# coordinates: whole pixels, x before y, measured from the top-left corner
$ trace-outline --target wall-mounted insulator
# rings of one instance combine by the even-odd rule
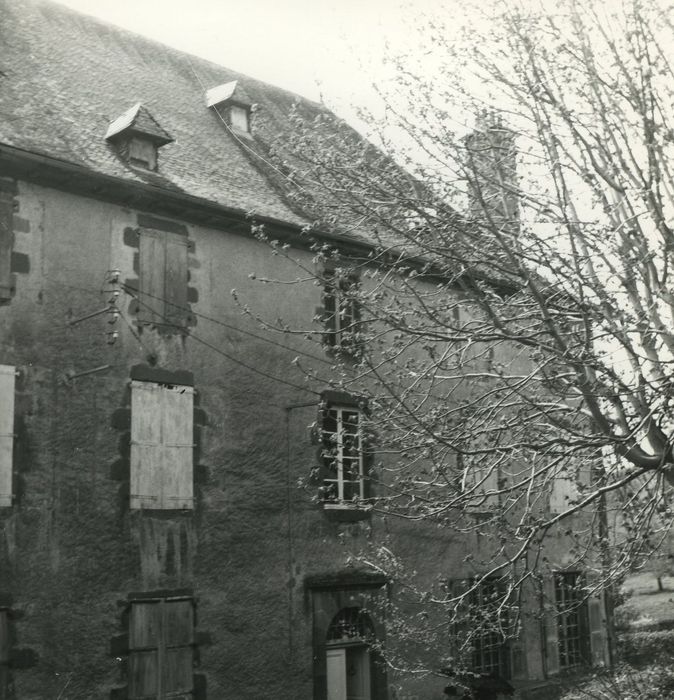
[[[116,323],[120,316],[120,314],[117,308],[113,306],[112,305],[109,309],[108,323],[111,325]]]
[[[119,335],[118,331],[112,331],[106,333],[106,341],[108,345],[113,345],[116,341],[119,336]]]
[[[107,272],[107,276],[106,281],[111,284],[119,284],[121,275],[121,271],[118,269],[112,269]]]

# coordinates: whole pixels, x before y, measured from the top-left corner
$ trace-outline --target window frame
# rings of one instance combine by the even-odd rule
[[[492,629],[484,629],[480,634],[475,636],[471,643],[470,660],[470,665],[473,672],[483,675],[490,675],[495,672],[502,679],[510,681],[513,677],[513,640],[506,636],[499,640],[499,633]],[[505,583],[500,577],[490,577],[478,582],[467,582],[475,588],[468,593],[467,602],[470,607],[478,611],[479,616],[486,622],[490,621],[493,615],[497,615],[496,623],[501,627],[509,627],[510,622],[508,612],[497,609],[492,611],[488,609],[502,600],[505,595]],[[491,662],[484,663],[486,654],[491,654],[493,658]],[[473,615],[469,614],[468,618],[472,622]],[[496,600],[489,600],[490,596]],[[497,663],[492,663],[495,658]]]
[[[321,457],[323,461],[324,475],[322,481],[320,494],[323,507],[327,509],[347,509],[351,508],[362,509],[367,498],[367,472],[365,460],[365,441],[363,431],[363,420],[366,412],[359,406],[351,404],[327,402],[322,411],[323,417],[321,429]],[[355,450],[355,457],[344,454],[345,435],[344,424],[344,413],[353,413],[358,417],[356,430],[357,446]],[[357,467],[357,479],[344,479],[344,459],[355,460]],[[345,486],[347,484],[357,484],[357,496],[348,500],[345,496]],[[335,431],[326,430],[326,418],[331,412],[335,412]],[[328,484],[336,484],[337,494],[330,496]],[[327,474],[336,473],[335,477],[328,477]]]
[[[194,648],[196,643],[195,628],[196,615],[194,598],[190,595],[137,597],[129,601],[128,692],[128,700],[168,700],[173,697],[179,699],[194,692],[193,666],[194,662]],[[167,669],[175,668],[175,657],[170,664],[171,652],[176,650],[183,651],[189,649],[191,685],[189,689],[166,690],[169,680],[166,675]],[[189,629],[180,631],[187,639],[177,644],[169,640],[169,632],[175,633],[175,628],[169,624],[168,605],[188,602],[190,612]],[[141,606],[158,606],[159,615],[155,616],[156,629],[143,629],[140,640],[135,639],[139,627],[133,617],[136,610],[140,616]],[[143,688],[134,686],[143,675],[142,666],[153,652],[157,655],[149,663],[155,665],[155,680],[156,690],[152,693],[142,692]]]
[[[588,600],[581,589],[584,583],[584,576],[582,572],[576,571],[555,571],[553,575],[555,621],[558,655],[558,667],[562,673],[592,665],[589,610]],[[565,581],[573,577],[571,585]]]
[[[340,352],[356,358],[361,352],[363,347],[357,336],[362,326],[360,310],[360,305],[357,298],[350,296],[350,292],[359,286],[359,277],[355,274],[343,274],[335,269],[328,269],[323,272],[324,283],[323,290],[323,318],[326,328],[323,335],[325,344],[334,352]]]

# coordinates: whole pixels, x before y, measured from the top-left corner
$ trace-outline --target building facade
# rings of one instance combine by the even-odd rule
[[[396,590],[384,574],[351,562],[360,550],[390,536],[431,581],[441,569],[457,580],[470,575],[460,564],[473,541],[459,542],[426,526],[405,527],[350,504],[369,499],[368,464],[360,427],[366,408],[361,399],[311,382],[292,360],[297,356],[329,364],[331,349],[343,343],[352,314],[338,282],[328,289],[311,284],[283,287],[261,284],[258,279],[293,279],[299,265],[313,270],[314,256],[301,233],[310,220],[290,204],[266,171],[264,128],[256,132],[255,120],[281,120],[297,97],[46,2],[2,0],[0,87],[0,581],[0,699],[35,700],[46,698],[376,700],[443,698],[447,680],[439,676],[411,682],[382,664],[379,645],[387,646],[385,621],[373,611]],[[579,604],[546,625],[533,617],[525,623],[517,646],[485,638],[475,648],[476,667],[508,675],[524,697],[563,670],[606,660],[605,613],[599,599]],[[324,353],[301,338],[265,334],[243,304],[297,328],[326,323]],[[561,541],[549,599],[562,603],[575,595],[578,572],[567,571]],[[290,256],[275,255],[251,233],[251,221],[290,246]],[[320,465],[319,484],[297,487],[316,469],[317,440],[331,456]],[[346,251],[368,247],[356,238],[333,236],[325,239]],[[306,427],[320,424],[319,438]]]

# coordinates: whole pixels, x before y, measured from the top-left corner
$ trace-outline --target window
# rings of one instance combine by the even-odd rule
[[[558,514],[563,512],[570,508],[580,496],[576,479],[566,473],[561,472],[554,475],[550,492],[549,505],[549,509],[552,514]]]
[[[588,611],[587,602],[583,590],[583,576],[577,572],[558,572],[554,574],[555,604],[557,616],[557,641],[559,652],[559,666],[562,670],[575,668],[588,662],[590,657],[589,649],[590,645]]]
[[[483,580],[468,596],[470,626],[475,632],[472,641],[472,670],[480,674],[498,676],[504,679],[511,679],[511,651],[507,635],[509,631],[509,622],[508,607],[502,605],[506,594],[505,583],[496,577]]]
[[[151,324],[168,329],[185,327],[188,315],[187,298],[188,272],[188,240],[186,236],[174,233],[143,228],[140,233],[139,256],[139,283],[138,322]]]
[[[159,598],[155,599],[133,601],[130,608],[129,629],[128,696],[130,700],[167,700],[171,698],[186,699],[192,696],[193,676],[194,611],[192,598]]]
[[[128,159],[130,164],[144,168],[153,171],[157,169],[157,147],[153,141],[149,139],[137,136],[132,136],[128,142]]]
[[[461,475],[460,488],[464,498],[465,508],[469,513],[483,513],[492,510],[500,504],[499,487],[499,465],[484,463],[489,458],[484,455],[463,455],[457,454],[457,470]]]
[[[14,243],[13,218],[14,213],[12,200],[0,200],[0,302],[8,302],[12,297],[14,285],[12,271],[12,255]]]
[[[323,412],[322,436],[323,482],[320,492],[322,499],[327,506],[339,506],[354,505],[365,498],[365,478],[362,429],[363,417],[361,410],[355,407],[328,405]]]
[[[248,108],[243,106],[232,104],[229,110],[229,114],[230,124],[233,130],[245,133],[250,132],[249,123],[249,112]]]
[[[131,384],[131,462],[130,505],[132,509],[146,508],[157,509],[189,509],[193,507],[193,388],[189,386],[160,384],[133,380]]]
[[[7,365],[0,365],[0,507],[8,507],[12,505],[12,481],[13,461],[14,427],[15,367]]]
[[[326,282],[323,296],[324,320],[326,327],[325,341],[329,347],[347,352],[351,354],[358,354],[359,348],[357,335],[359,331],[360,309],[355,294],[357,290],[357,280],[352,276],[342,276],[333,271],[325,273]]]
[[[374,628],[369,616],[357,607],[346,607],[339,611],[330,624],[327,631],[326,650],[327,700],[371,700],[372,696],[371,688],[372,684],[371,658],[369,645],[374,639]]]

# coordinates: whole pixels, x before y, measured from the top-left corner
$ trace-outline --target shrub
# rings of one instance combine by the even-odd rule
[[[574,688],[565,692],[559,700],[674,700],[674,672],[664,660],[639,669],[625,664],[604,672],[595,674]]]
[[[674,630],[649,630],[626,632],[620,635],[618,639],[618,653],[621,659],[627,663],[637,666],[650,663],[662,656],[670,659],[674,658]]]

